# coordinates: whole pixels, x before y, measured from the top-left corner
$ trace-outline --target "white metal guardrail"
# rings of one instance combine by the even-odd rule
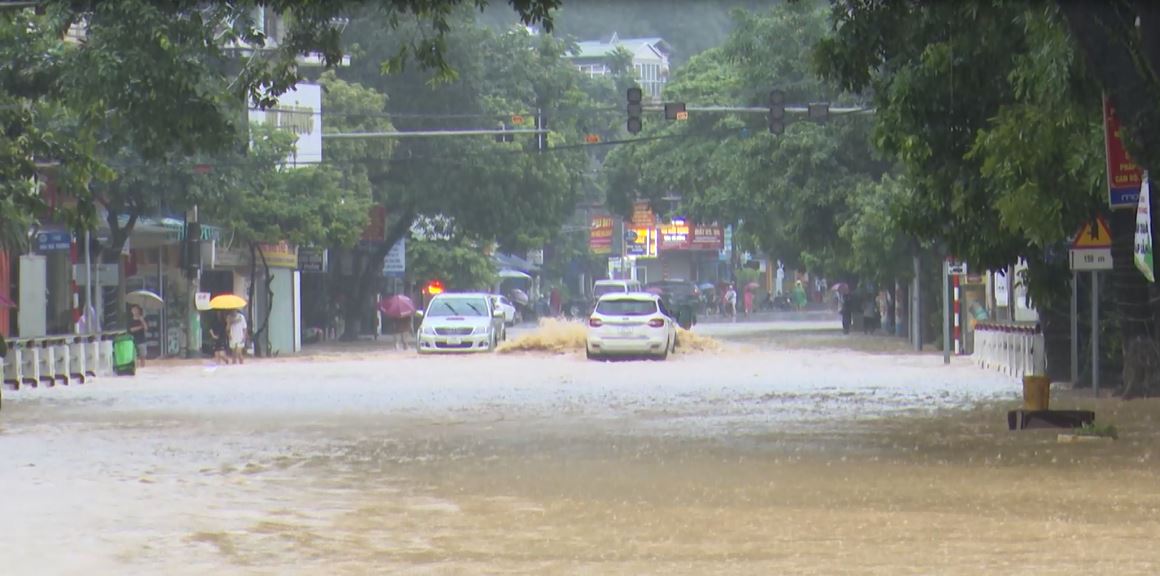
[[[973,358],[980,367],[997,371],[1013,377],[1020,378],[1025,375],[1046,374],[1046,357],[1044,336],[1038,325],[995,323],[980,323],[974,326],[974,347]]]
[[[7,340],[8,352],[4,357],[0,357],[0,374],[3,385],[11,389],[18,389],[24,386],[34,387],[85,383],[97,375],[113,375],[113,338],[121,332],[107,332],[93,335],[67,335]]]

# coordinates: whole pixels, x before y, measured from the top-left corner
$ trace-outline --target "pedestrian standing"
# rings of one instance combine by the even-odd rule
[[[737,294],[734,287],[731,283],[727,289],[725,296],[726,311],[735,323],[737,314]]]
[[[235,310],[229,317],[228,326],[228,332],[229,348],[232,355],[232,362],[238,364],[243,364],[248,333],[248,323],[243,313],[239,310]]]
[[[213,356],[216,363],[221,364],[229,364],[227,356],[228,344],[227,325],[223,316],[225,312],[217,311],[211,314],[210,329],[210,333],[213,349]]]

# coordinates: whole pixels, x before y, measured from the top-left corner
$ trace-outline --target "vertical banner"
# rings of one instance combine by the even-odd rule
[[[1109,202],[1112,209],[1137,207],[1142,179],[1141,169],[1132,160],[1124,147],[1120,124],[1110,101],[1105,95],[1103,100],[1104,110],[1104,121],[1108,178]]]
[[[1136,226],[1134,246],[1134,262],[1136,266],[1150,282],[1155,282],[1152,240],[1152,225],[1150,213],[1150,183],[1147,172],[1145,172],[1140,190],[1136,218]]]

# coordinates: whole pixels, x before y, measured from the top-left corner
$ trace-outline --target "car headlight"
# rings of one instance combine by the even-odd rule
[[[433,327],[423,325],[420,330],[421,334],[426,335],[435,336],[435,331]]]
[[[478,335],[482,335],[490,333],[490,327],[484,326],[480,326],[473,329],[473,334]]]

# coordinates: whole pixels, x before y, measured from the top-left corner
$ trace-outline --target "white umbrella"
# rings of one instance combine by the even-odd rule
[[[501,278],[512,278],[527,279],[531,279],[531,276],[523,272],[515,270],[509,269],[499,270],[498,276]]]
[[[125,301],[129,304],[141,306],[143,308],[159,308],[163,306],[164,301],[160,296],[153,292],[148,290],[138,290],[126,294]]]

